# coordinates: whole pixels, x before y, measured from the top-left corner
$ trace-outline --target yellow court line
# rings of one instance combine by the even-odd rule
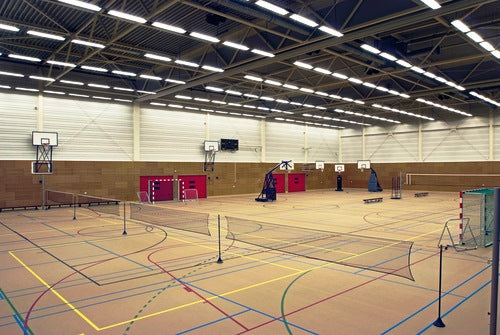
[[[98,327],[89,319],[73,305],[60,294],[46,282],[37,274],[21,260],[11,251],[9,251],[9,254],[16,260],[27,270],[37,279],[45,286],[55,295],[61,300],[72,310],[76,313],[91,326],[96,330],[99,330],[99,327]]]

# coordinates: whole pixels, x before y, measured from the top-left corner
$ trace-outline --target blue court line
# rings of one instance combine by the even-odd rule
[[[148,266],[141,263],[135,261],[129,258],[119,254],[100,246],[93,243],[89,241],[85,241],[85,243],[89,244],[97,248],[105,251],[113,255],[131,262],[135,264],[150,270],[154,270],[154,269]]]
[[[46,223],[42,222],[40,222],[40,224],[50,228],[63,234],[71,237],[75,238],[75,235],[69,233],[57,228],[50,225]]]
[[[252,311],[249,309],[247,309],[231,315],[227,317],[225,317],[218,319],[212,321],[183,331],[176,334],[177,335],[185,334],[192,331],[217,323],[242,314],[247,312]]]
[[[481,290],[490,285],[491,281],[492,280],[489,280],[477,289],[471,293],[471,294],[455,305],[449,310],[440,317],[444,318],[445,317],[461,305],[468,300],[473,296],[481,291]],[[417,335],[423,334],[426,331],[433,326],[433,322],[417,333]]]
[[[4,300],[4,297],[1,291],[0,293],[0,300]]]
[[[16,314],[13,314],[12,316],[15,320],[16,322],[23,332],[24,335],[29,335],[28,331],[26,329],[23,324],[23,323]]]
[[[430,306],[438,301],[437,297],[430,302],[419,309],[410,315],[399,322],[395,324],[380,334],[381,335],[387,334],[388,333],[401,325],[426,309]],[[473,279],[491,267],[491,265],[489,265],[484,268],[475,274],[464,281],[443,294],[442,293],[442,297],[444,297]]]

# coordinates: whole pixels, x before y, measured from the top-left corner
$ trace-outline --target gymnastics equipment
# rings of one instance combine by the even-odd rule
[[[358,268],[366,270],[381,272],[409,279],[414,281],[410,267],[410,255],[413,242],[409,241],[401,241],[328,231],[325,231],[271,223],[233,217],[226,217],[228,228],[227,238],[248,244],[272,250],[304,257]]]
[[[383,191],[378,181],[377,175],[374,169],[370,167],[371,172],[368,184],[368,191],[373,192],[379,192]]]
[[[392,177],[392,184],[391,199],[401,199],[402,197],[402,189],[401,185],[402,177],[401,172],[399,176]]]
[[[276,185],[273,174],[273,171],[283,166],[287,171],[291,166],[291,160],[288,161],[282,161],[276,165],[265,174],[264,180],[263,187],[261,192],[257,198],[254,199],[259,202],[276,201]]]

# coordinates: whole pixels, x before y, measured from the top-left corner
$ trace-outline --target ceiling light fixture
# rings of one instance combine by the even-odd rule
[[[29,76],[30,79],[40,80],[43,81],[53,82],[56,80],[54,79],[49,77],[33,76]]]
[[[381,52],[380,50],[374,47],[367,44],[363,44],[362,46],[361,44],[361,48],[372,53],[376,54],[380,54]]]
[[[224,72],[224,69],[212,66],[207,65],[203,65],[202,68],[203,69],[210,71],[217,72]]]
[[[258,49],[252,49],[251,52],[257,54],[272,58],[273,57],[275,57],[275,55],[271,53]]]
[[[62,83],[73,85],[82,86],[85,84],[82,82],[76,81],[64,80],[60,80],[61,84]]]
[[[16,27],[11,25],[4,24],[0,24],[0,29],[5,30],[16,32],[20,31],[18,30],[20,29]]]
[[[90,83],[86,85],[90,86],[88,87],[101,88],[106,89],[110,89],[110,86],[106,85],[91,83]]]
[[[342,33],[332,28],[326,26],[322,26],[318,28],[318,29],[324,32],[337,37],[342,37],[343,35]]]
[[[52,34],[45,33],[32,30],[28,30],[26,34],[31,35],[55,40],[64,41],[65,39],[64,37]]]
[[[147,53],[144,56],[147,58],[158,60],[160,60],[168,62],[172,61],[172,59],[168,57],[158,55]]]
[[[169,31],[175,32],[181,34],[187,33],[186,32],[186,30],[182,29],[182,28],[159,22],[154,22],[153,21],[152,26],[163,29]]]
[[[227,46],[230,47],[246,51],[250,48],[244,45],[235,43],[228,41],[224,41],[222,44]]]
[[[124,71],[117,70],[113,70],[112,73],[119,75],[135,77],[136,75],[135,73]]]
[[[439,3],[438,3],[434,0],[419,0],[422,2],[426,5],[432,9],[437,9],[441,7]]]
[[[114,10],[110,10],[109,12],[108,10],[108,14],[116,17],[123,18],[123,19],[139,23],[143,24],[147,22],[147,20],[141,17],[133,15],[118,11]]]
[[[220,42],[220,40],[218,38],[204,34],[196,32],[191,32],[189,35],[193,37],[211,42],[216,43]]]
[[[296,14],[292,14],[290,17],[291,19],[306,25],[311,27],[315,27],[319,25],[314,21],[300,15]]]
[[[259,0],[255,2],[256,5],[271,11],[281,15],[287,15],[289,12],[286,10],[278,6],[263,0]]]
[[[93,47],[100,48],[105,48],[105,45],[98,43],[91,42],[77,39],[74,39],[70,42],[77,44]]]
[[[470,32],[470,28],[465,24],[461,21],[459,20],[455,20],[450,23],[457,28],[459,30],[464,33],[466,33]]]
[[[156,80],[160,80],[163,78],[156,76],[149,75],[143,74],[141,74],[140,77],[146,79]]]
[[[52,60],[48,60],[47,63],[52,65],[56,65],[68,67],[76,67],[76,64],[64,62],[56,61]]]
[[[79,7],[90,10],[95,11],[100,11],[101,9],[101,7],[85,2],[77,0],[59,0],[59,2],[61,2],[65,3]]]
[[[82,65],[81,67],[82,69],[94,71],[99,72],[108,72],[108,70],[103,68],[91,66]]]
[[[175,60],[175,63],[186,66],[191,67],[195,67],[195,68],[199,67],[199,65],[193,62],[186,61],[180,60]]]
[[[23,60],[35,62],[41,62],[41,59],[34,57],[25,56],[14,54],[9,54],[8,57],[11,58]]]

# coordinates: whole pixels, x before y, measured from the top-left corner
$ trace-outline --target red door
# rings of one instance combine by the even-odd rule
[[[173,176],[140,176],[140,192],[148,192],[150,200],[153,202],[158,201],[168,201],[173,200]]]
[[[206,175],[183,175],[178,177],[179,181],[179,187],[180,191],[179,194],[180,200],[184,200],[184,189],[196,189],[198,194],[198,198],[207,198],[206,185]]]
[[[288,176],[288,192],[294,192],[305,191],[305,173],[289,173]]]
[[[275,184],[276,192],[277,193],[284,193],[285,191],[285,174],[273,174]]]

